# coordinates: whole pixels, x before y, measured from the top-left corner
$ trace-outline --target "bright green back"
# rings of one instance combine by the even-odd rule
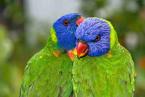
[[[24,75],[23,84],[22,82],[20,97],[68,97],[71,95],[72,89],[72,82],[71,78],[72,62],[65,53],[60,56],[61,57],[55,57],[52,52],[56,50],[55,45],[51,40],[50,37],[47,44],[40,52],[39,52],[32,57],[27,64]]]
[[[129,52],[118,43],[118,44],[113,47],[111,51],[112,55],[112,58],[110,55],[110,58],[107,54],[99,57],[91,57],[87,56],[79,59],[77,57],[76,60],[74,61],[73,70],[73,83],[74,87],[75,97],[132,97],[134,90],[134,74],[135,76],[134,68],[134,64],[130,55]]]

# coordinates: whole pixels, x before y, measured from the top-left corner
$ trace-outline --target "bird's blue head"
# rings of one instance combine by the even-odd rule
[[[79,14],[75,13],[69,13],[71,14],[67,14],[61,17],[57,20],[56,21],[53,25],[53,29],[51,31],[51,36],[53,41],[57,43],[58,47],[67,51],[72,49],[75,48],[76,44],[76,39],[74,33],[75,33],[78,26],[81,22],[83,19]]]
[[[110,49],[110,31],[111,29],[108,23],[102,19],[96,18],[86,18],[88,19],[84,20],[77,29],[75,35],[78,41],[77,46],[77,53],[79,57],[81,57],[87,54],[89,56],[100,56],[107,53]]]

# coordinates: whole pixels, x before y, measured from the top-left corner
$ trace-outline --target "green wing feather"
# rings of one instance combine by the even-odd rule
[[[91,57],[87,56],[79,59],[77,57],[74,61],[72,72],[73,74],[73,85],[75,96],[76,97],[132,97],[134,93],[134,79],[135,75],[134,64],[132,58],[130,54],[125,48],[120,45],[118,41],[117,34],[112,25],[109,21],[102,19],[105,21],[109,24],[111,33],[110,34],[110,48],[111,56],[107,54],[99,57]]]
[[[134,74],[135,76],[134,68],[134,64],[130,55],[129,52],[118,43],[111,51],[112,53],[112,57],[109,57],[106,55],[98,57],[89,57],[89,56],[79,59],[76,58],[75,62],[74,60],[73,71],[73,81],[75,97],[131,97],[133,96],[134,88]]]
[[[58,41],[56,35],[56,34],[55,30],[52,26],[50,30],[51,40],[55,43],[59,42]]]
[[[23,82],[21,88],[20,97],[68,97],[71,95],[72,91],[72,79],[71,75],[72,66],[72,62],[68,57],[66,54],[61,54],[61,56],[60,57],[56,57],[53,55],[53,51],[54,51],[57,49],[53,47],[56,45],[52,42],[50,38],[49,38],[48,42],[45,48],[44,48],[39,52],[32,57],[29,61],[25,69],[24,77]]]

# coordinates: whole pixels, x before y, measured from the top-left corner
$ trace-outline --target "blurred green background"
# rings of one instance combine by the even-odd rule
[[[20,86],[22,79],[25,65],[30,57],[44,46],[48,37],[49,29],[54,21],[59,17],[67,13],[76,12],[80,13],[85,16],[93,17],[93,16],[105,18],[111,21],[115,28],[118,33],[120,43],[126,47],[131,53],[133,57],[135,64],[137,77],[136,78],[136,86],[135,97],[145,97],[145,0],[0,0],[0,97],[18,97],[19,93]]]

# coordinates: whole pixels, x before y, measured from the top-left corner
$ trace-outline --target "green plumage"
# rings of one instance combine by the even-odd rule
[[[106,54],[101,56],[92,57],[86,56],[82,58],[76,58],[74,61],[72,72],[73,74],[73,85],[74,89],[75,97],[133,97],[134,91],[134,82],[135,84],[134,78],[135,74],[134,67],[134,63],[130,54],[124,47],[119,44],[115,30],[114,30],[112,25],[107,21],[110,26],[111,30],[111,47],[110,51]]]
[[[32,57],[27,64],[25,70],[23,82],[21,88],[20,97],[68,97],[71,95],[72,91],[72,77],[71,79],[72,62],[67,55],[67,54],[64,53],[59,56],[61,57],[55,57],[53,54],[54,51],[58,49],[54,48],[56,44],[53,43],[49,37],[49,39],[47,45],[39,52]]]
[[[88,56],[80,59],[77,59],[74,61],[73,72],[74,85],[75,97],[131,97],[133,96],[134,86],[134,64],[130,55],[128,51],[120,45],[119,44],[111,50],[112,52],[112,57],[110,58],[106,55],[99,57],[93,57],[93,58]]]

